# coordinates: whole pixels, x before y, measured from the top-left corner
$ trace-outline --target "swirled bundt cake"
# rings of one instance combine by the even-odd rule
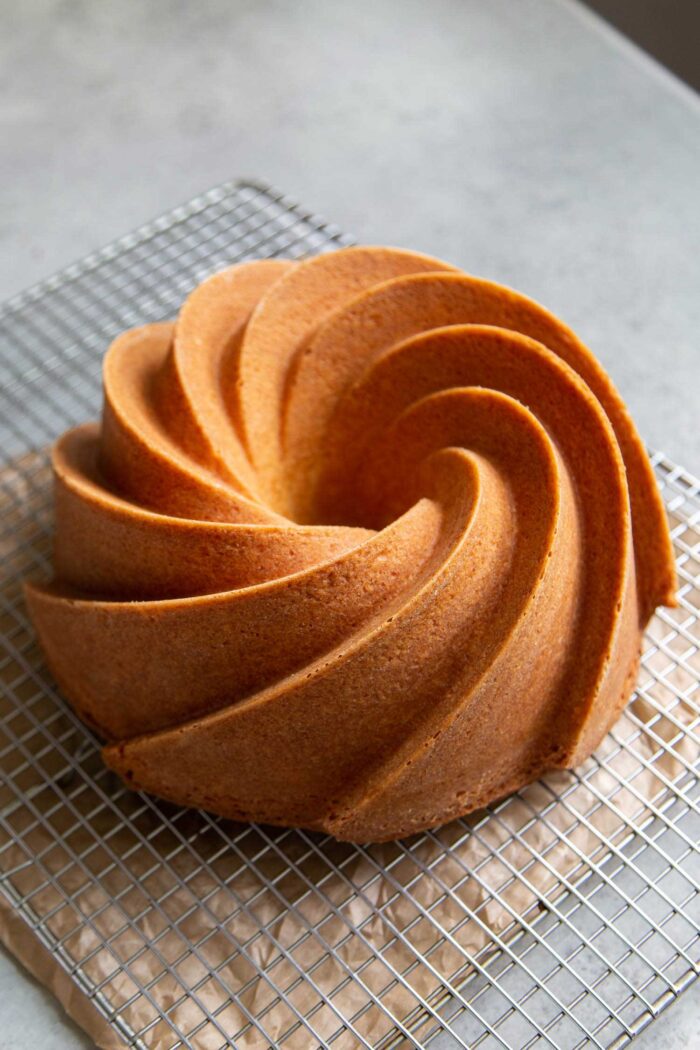
[[[267,260],[236,265],[204,281],[186,300],[175,323],[147,325],[118,337],[105,357],[103,420],[65,433],[54,448],[56,526],[54,582],[27,585],[28,607],[54,677],[83,719],[105,737],[104,760],[130,784],[177,803],[199,806],[231,818],[321,829],[345,840],[381,840],[412,833],[482,806],[553,768],[573,767],[591,752],[623,707],[634,684],[642,629],[657,604],[673,604],[675,581],[667,524],[649,461],[624,405],[598,362],[566,326],[530,299],[421,254],[361,246],[298,262]]]

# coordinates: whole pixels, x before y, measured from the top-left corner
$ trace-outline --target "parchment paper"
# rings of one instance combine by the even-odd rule
[[[358,1034],[374,1044],[394,1029],[389,1013],[402,1019],[445,996],[446,981],[456,989],[499,937],[506,941],[583,880],[600,872],[600,862],[634,830],[644,828],[669,786],[699,756],[690,736],[681,731],[696,715],[684,693],[700,673],[700,658],[686,639],[697,626],[683,609],[652,622],[648,650],[640,674],[640,692],[596,754],[578,774],[557,773],[484,812],[405,842],[360,848],[299,832],[234,825],[192,811],[184,812],[127,791],[101,764],[96,745],[53,691],[35,646],[21,601],[20,580],[48,570],[50,485],[44,452],[23,458],[0,473],[1,554],[5,559],[1,632],[9,644],[0,672],[0,877],[21,912],[0,895],[0,935],[5,945],[52,992],[99,1046],[113,1050],[125,1044],[81,988],[40,943],[27,920],[31,917],[68,966],[78,967],[80,980],[153,1050],[164,1050],[177,1040],[172,1024],[188,1034],[198,1050],[221,1047],[223,1034],[242,1050],[269,1046],[287,1034],[283,1046],[308,1050],[313,1038],[297,1017],[306,1017],[319,1038],[329,1038],[350,1017]],[[359,1039],[349,1030],[333,1046],[355,1047]],[[671,524],[684,521],[678,509]],[[687,528],[682,543],[694,541]]]

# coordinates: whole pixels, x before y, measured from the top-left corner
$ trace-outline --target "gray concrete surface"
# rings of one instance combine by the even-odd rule
[[[698,391],[700,387],[700,109],[697,96],[571,0],[383,0],[272,2],[249,0],[81,2],[77,0],[0,0],[0,297],[12,293],[215,182],[245,173],[270,179],[363,240],[415,247],[453,260],[469,270],[511,284],[541,300],[573,325],[611,371],[648,442],[700,474]],[[49,998],[0,955],[0,1048],[67,1050],[84,1044],[79,1033],[63,1023]],[[700,1045],[696,1032],[700,998],[696,989],[638,1039],[639,1048]]]

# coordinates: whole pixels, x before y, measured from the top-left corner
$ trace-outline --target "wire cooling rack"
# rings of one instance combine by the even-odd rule
[[[650,627],[637,693],[626,714],[581,771],[554,775],[475,815],[400,843],[362,848],[300,831],[234,824],[129,792],[100,764],[97,742],[56,693],[34,644],[20,592],[23,577],[49,572],[51,494],[46,448],[61,431],[99,412],[101,356],[111,338],[125,327],[173,315],[187,290],[216,268],[249,257],[306,255],[350,243],[339,231],[262,184],[239,182],[217,188],[12,300],[0,313],[1,580],[0,725],[0,887],[10,905],[129,1046],[142,1048],[301,1047],[620,1047],[627,1042],[694,980],[700,962],[698,821],[698,533],[699,485],[660,455],[653,461],[670,515],[679,571],[680,607],[659,613]]]

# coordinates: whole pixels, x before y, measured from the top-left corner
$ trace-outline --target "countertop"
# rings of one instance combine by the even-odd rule
[[[699,392],[700,388],[700,107],[697,95],[572,0],[357,0],[353,3],[229,1],[86,4],[77,0],[9,0],[3,5],[0,41],[0,299],[213,184],[241,174],[265,177],[362,240],[421,248],[533,295],[567,320],[600,357],[625,397],[646,441],[700,474]],[[0,1050],[69,1050],[89,1045],[44,992],[9,957],[0,955]],[[641,1050],[699,1046],[700,987],[696,985],[634,1042]]]

